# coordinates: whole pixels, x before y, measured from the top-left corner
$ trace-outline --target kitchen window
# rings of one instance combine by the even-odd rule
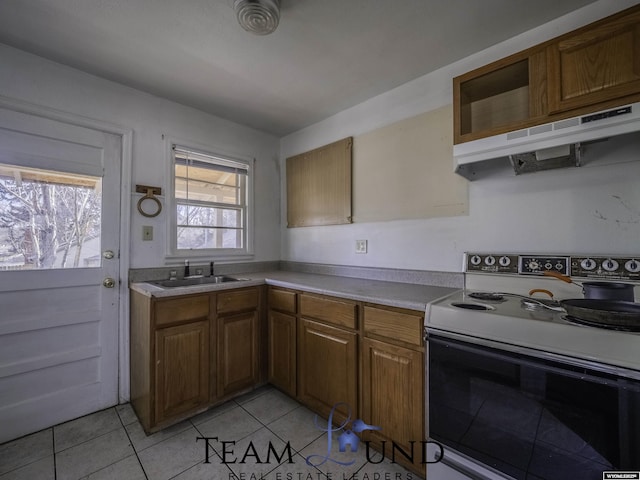
[[[244,255],[251,253],[251,242],[249,224],[252,174],[250,162],[196,150],[172,144],[173,172],[173,197],[174,203],[172,229],[172,249],[175,254],[183,256],[212,255],[218,257]]]

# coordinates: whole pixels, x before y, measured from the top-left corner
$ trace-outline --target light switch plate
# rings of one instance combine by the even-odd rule
[[[367,240],[356,240],[356,246],[355,253],[360,254],[366,254],[367,252]]]
[[[143,226],[142,229],[142,237],[143,241],[149,241],[153,240],[153,226]]]

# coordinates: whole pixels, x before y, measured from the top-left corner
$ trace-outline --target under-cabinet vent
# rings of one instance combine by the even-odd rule
[[[521,130],[507,133],[507,140],[512,140],[525,137],[528,136],[528,129],[523,129],[525,130]]]
[[[530,130],[530,135],[535,135],[551,131],[553,130],[553,126],[550,124],[546,124],[540,126],[532,127]]]
[[[580,165],[580,149],[575,146],[572,150],[569,146],[640,131],[640,103],[634,103],[610,110],[597,112],[586,116],[569,118],[550,123],[479,139],[454,145],[455,172],[471,180],[481,178],[480,172],[488,173],[511,164],[516,170],[516,174],[544,170],[550,168],[557,168]],[[565,149],[561,152],[555,149],[564,145]]]
[[[558,130],[576,126],[579,126],[581,123],[580,118],[573,118],[571,119],[563,120],[556,122],[553,124],[554,130]]]

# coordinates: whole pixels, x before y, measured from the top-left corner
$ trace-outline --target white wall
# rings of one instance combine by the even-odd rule
[[[256,159],[255,194],[255,224],[256,236],[254,261],[278,260],[280,255],[279,208],[280,203],[278,154],[279,146],[277,138],[205,113],[120,85],[0,44],[0,95],[114,124],[133,130],[132,172],[130,172],[132,189],[137,184],[161,186],[165,192],[168,185],[167,144],[162,135],[208,146],[223,152]],[[165,208],[157,218],[144,218],[137,212],[136,204],[140,196],[132,194],[131,211],[123,214],[131,218],[130,266],[135,268],[160,266],[164,264],[167,212]],[[142,225],[152,225],[154,229],[154,241],[142,242]]]
[[[543,172],[516,177],[506,171],[493,178],[469,183],[470,215],[462,217],[426,219],[286,229],[286,197],[282,201],[282,260],[365,266],[451,271],[461,271],[463,251],[503,251],[508,252],[640,254],[640,137],[636,135],[614,146],[604,143],[587,147],[585,167]],[[637,0],[601,1],[411,82],[281,139],[282,182],[285,186],[284,160],[288,157],[351,135],[356,135],[452,103],[452,78],[463,73],[564,33],[635,4]],[[369,252],[365,255],[354,253],[356,239],[368,239]]]

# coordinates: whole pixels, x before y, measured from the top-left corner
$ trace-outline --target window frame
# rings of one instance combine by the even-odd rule
[[[166,148],[168,159],[167,163],[168,167],[169,190],[166,197],[168,201],[167,243],[168,247],[166,258],[167,263],[176,263],[183,259],[196,260],[231,260],[252,259],[254,255],[254,230],[253,226],[254,212],[254,173],[255,159],[223,151],[219,148],[168,138]],[[207,156],[241,164],[246,167],[247,171],[245,187],[245,204],[243,212],[243,248],[213,248],[191,249],[179,249],[177,245],[177,232],[178,228],[177,215],[177,207],[179,202],[175,195],[175,166],[174,147],[187,151]],[[219,208],[221,204],[212,202],[212,206]]]

